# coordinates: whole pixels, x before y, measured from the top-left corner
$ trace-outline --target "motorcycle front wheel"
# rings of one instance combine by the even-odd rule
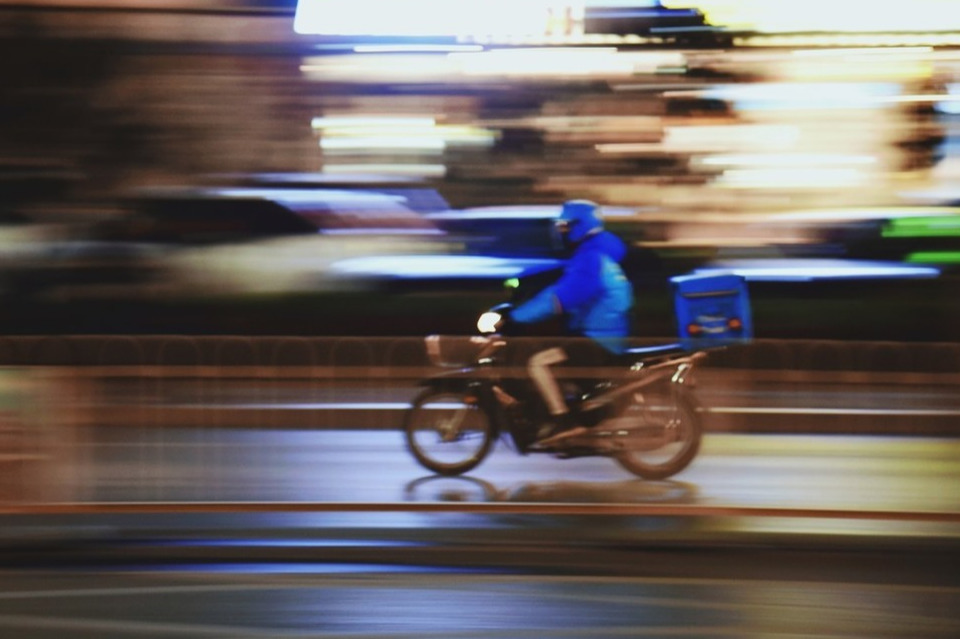
[[[617,418],[621,426],[619,430],[622,450],[613,456],[621,467],[643,479],[665,479],[682,471],[692,462],[699,450],[702,437],[702,426],[696,403],[688,393],[667,382],[636,393],[625,401]]]
[[[422,466],[440,475],[453,476],[470,471],[483,461],[489,452],[495,439],[494,432],[488,415],[474,403],[468,402],[463,394],[429,389],[418,395],[404,419],[403,428],[408,450]]]

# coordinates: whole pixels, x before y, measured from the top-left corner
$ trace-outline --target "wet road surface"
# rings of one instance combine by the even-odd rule
[[[946,438],[709,434],[693,466],[669,481],[651,482],[632,478],[610,460],[522,457],[502,446],[467,478],[436,478],[419,468],[405,451],[399,432],[144,428],[126,431],[110,428],[90,432],[69,463],[43,490],[68,498],[32,513],[9,503],[0,540],[0,627],[6,637],[447,637],[956,637],[960,627],[960,442]]]
[[[51,637],[277,637],[370,638],[584,637],[955,637],[960,631],[960,588],[950,586],[779,579],[742,579],[734,577],[676,578],[526,575],[420,569],[398,570],[357,567],[346,571],[320,566],[285,566],[252,570],[241,565],[221,569],[173,568],[167,570],[53,574],[3,571],[5,587],[0,588],[0,626],[8,636]]]
[[[700,454],[686,470],[665,482],[640,481],[606,458],[557,459],[541,455],[521,456],[503,443],[468,477],[439,480],[419,466],[407,451],[399,431],[145,428],[94,428],[72,444],[63,457],[38,466],[20,482],[25,501],[58,502],[360,502],[381,503],[440,500],[503,502],[662,503],[745,507],[960,512],[960,439],[940,438],[706,433]]]

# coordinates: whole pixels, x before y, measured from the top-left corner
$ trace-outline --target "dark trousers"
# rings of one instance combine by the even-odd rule
[[[565,414],[570,411],[569,396],[582,394],[604,379],[609,377],[610,367],[616,360],[616,355],[590,338],[571,338],[560,340],[557,344],[532,353],[526,361],[527,373],[541,396],[550,414],[554,416]]]

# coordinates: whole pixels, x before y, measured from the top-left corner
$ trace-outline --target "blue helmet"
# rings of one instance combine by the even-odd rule
[[[556,219],[556,228],[567,245],[576,246],[589,236],[594,234],[603,229],[603,221],[599,205],[589,200],[569,200],[563,204],[560,216]]]

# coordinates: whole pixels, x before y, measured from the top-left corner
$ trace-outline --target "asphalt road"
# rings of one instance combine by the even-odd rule
[[[62,501],[6,503],[0,545],[0,629],[17,637],[464,637],[956,637],[960,631],[960,445],[956,439],[711,433],[694,465],[670,481],[650,482],[632,478],[609,460],[523,457],[501,447],[469,477],[446,479],[430,476],[411,459],[396,431],[109,427],[94,430],[59,476]]]
[[[885,580],[879,582],[786,578],[743,578],[737,575],[678,578],[512,574],[489,570],[387,569],[375,566],[353,567],[345,571],[319,564],[275,566],[169,567],[163,570],[75,571],[60,573],[0,571],[0,626],[9,637],[236,637],[411,638],[464,639],[468,638],[731,637],[956,637],[960,629],[960,589],[955,585],[921,585]]]
[[[713,416],[756,423],[756,430],[709,431],[692,466],[668,481],[637,480],[607,458],[566,460],[519,455],[504,444],[466,478],[438,478],[416,465],[394,423],[399,408],[371,410],[369,393],[331,395],[327,387],[263,389],[252,398],[209,383],[165,386],[154,404],[120,403],[115,395],[97,414],[117,411],[113,419],[62,430],[52,455],[5,465],[0,533],[0,630],[19,637],[497,637],[954,637],[960,634],[960,443],[957,437],[791,433],[799,418],[822,425],[880,421],[899,409],[901,420],[953,419],[955,401],[945,388],[910,389],[835,385],[798,392],[753,387],[712,395]],[[290,413],[325,419],[313,428],[288,423]],[[179,409],[194,418],[183,423],[164,421]],[[380,401],[402,405],[405,396],[380,393]]]
[[[419,501],[540,502],[622,504],[668,503],[713,506],[850,510],[960,512],[960,439],[948,438],[786,435],[707,433],[700,453],[689,468],[665,482],[639,481],[608,458],[557,459],[543,455],[522,456],[502,442],[469,477],[436,480],[408,454],[399,430],[336,430],[145,427],[123,429],[112,427],[88,429],[84,438],[73,442],[61,458],[10,469],[22,471],[21,493],[12,500],[33,503],[172,502],[397,503]],[[12,489],[16,473],[8,473],[7,487]]]

